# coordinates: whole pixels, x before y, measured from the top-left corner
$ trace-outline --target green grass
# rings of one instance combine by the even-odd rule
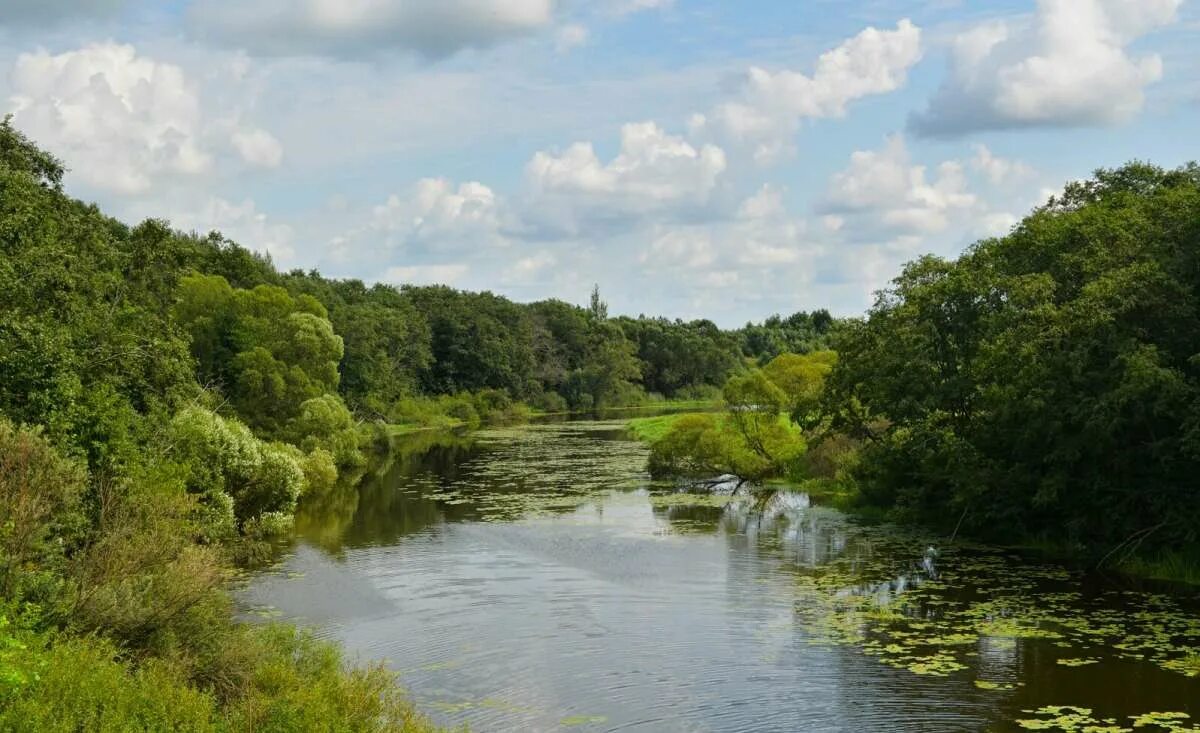
[[[1114,571],[1141,579],[1196,585],[1200,586],[1200,549],[1193,547],[1185,550],[1164,550],[1153,554],[1135,555],[1116,562],[1109,560],[1102,569],[1106,571]],[[1033,538],[1018,542],[1001,544],[1006,548],[1081,568],[1094,569],[1104,560],[1101,550],[1055,540]]]
[[[465,426],[465,422],[461,420],[449,419],[445,421],[432,425],[427,425],[415,423],[395,424],[388,424],[382,427],[389,437],[399,437],[416,433],[428,431],[453,430]]]
[[[680,418],[689,413],[677,413],[674,414],[632,419],[628,421],[627,426],[632,436],[637,440],[648,443],[656,442],[665,436]]]
[[[627,426],[632,436],[637,440],[651,444],[655,443],[666,435],[680,418],[695,413],[682,412],[650,417],[632,419],[627,422]],[[781,413],[779,417],[780,424],[796,436],[801,436],[800,428],[791,421],[788,415]],[[722,426],[729,419],[724,413],[717,417]],[[705,403],[701,406],[711,407],[713,403]]]
[[[1149,579],[1200,585],[1200,560],[1195,551],[1190,553],[1171,550],[1147,557],[1134,557],[1121,563],[1117,568],[1122,572]]]

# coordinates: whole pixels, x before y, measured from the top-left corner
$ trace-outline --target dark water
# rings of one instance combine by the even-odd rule
[[[440,722],[476,730],[835,731],[1192,730],[1200,717],[1200,620],[1193,597],[1093,578],[985,548],[950,546],[895,530],[861,527],[787,489],[741,497],[687,495],[647,480],[644,447],[622,438],[621,424],[572,422],[483,432],[470,437],[421,433],[397,444],[391,459],[356,490],[345,490],[305,510],[299,522],[300,541],[278,566],[254,578],[242,599],[262,612],[312,625],[363,658],[388,660],[422,709]]]

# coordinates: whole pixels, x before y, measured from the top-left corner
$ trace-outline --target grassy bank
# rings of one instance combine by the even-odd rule
[[[1106,557],[1109,549],[1088,548],[1043,540],[1028,540],[1003,546],[1019,551],[1036,554],[1048,560],[1088,569],[1101,569],[1147,580],[1200,585],[1200,551],[1169,550],[1123,556],[1118,552]],[[770,478],[763,481],[764,486],[788,487],[805,491],[816,500],[851,514],[862,521],[872,524],[897,520],[892,511],[865,502],[854,480],[845,473],[814,477],[814,464],[826,459],[821,454],[827,452],[833,455],[827,463],[834,464],[849,453],[839,446],[820,444],[808,452],[806,464],[793,475]],[[629,434],[635,439],[652,446],[662,440],[693,412],[630,419],[627,423]],[[721,430],[726,431],[732,429],[727,415],[719,415],[716,419]],[[780,421],[787,421],[787,416],[780,415]]]

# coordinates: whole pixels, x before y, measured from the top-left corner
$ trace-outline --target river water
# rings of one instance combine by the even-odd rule
[[[467,436],[421,432],[398,442],[391,456],[361,483],[305,508],[298,521],[298,539],[276,565],[253,576],[239,596],[251,612],[304,624],[341,643],[359,660],[387,660],[422,710],[441,723],[481,731],[881,731],[1200,730],[1200,606],[1194,590],[1163,591],[1118,578],[1096,578],[988,548],[953,545],[892,528],[864,527],[786,487],[751,493],[702,495],[651,482],[644,471],[646,448],[626,438],[620,422],[574,422],[483,431]]]

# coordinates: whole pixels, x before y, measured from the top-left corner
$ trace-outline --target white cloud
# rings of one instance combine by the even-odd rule
[[[617,15],[626,15],[649,10],[658,10],[668,8],[674,5],[674,0],[610,0],[610,6],[609,11]]]
[[[1016,224],[1020,221],[1019,217],[1010,212],[990,212],[980,217],[976,234],[981,237],[995,237],[1002,236],[1010,232]]]
[[[716,255],[710,232],[703,230],[673,229],[665,232],[656,237],[648,249],[639,255],[639,263],[657,268],[668,269],[679,267],[694,269],[707,267],[715,261]]]
[[[413,51],[429,57],[445,56],[469,47],[484,47],[550,27],[554,19],[557,0],[194,0],[188,16],[198,34],[258,53],[273,55],[326,55],[340,57],[359,57],[380,51],[395,50]]]
[[[803,223],[792,218],[788,213],[784,204],[782,190],[765,184],[757,193],[743,201],[739,208],[731,239],[738,251],[737,260],[742,265],[764,267],[798,262],[806,252],[812,252],[803,239],[806,229]]]
[[[44,51],[19,55],[11,76],[12,106],[17,124],[46,147],[63,157],[84,181],[95,188],[135,194],[149,189],[156,177],[165,174],[192,175],[205,172],[212,164],[212,156],[201,139],[202,118],[199,97],[179,67],[138,56],[133,46],[104,43],[53,56]]]
[[[267,168],[274,168],[279,166],[283,157],[283,148],[277,139],[265,130],[255,128],[235,131],[231,141],[245,162],[258,167]]]
[[[820,248],[805,239],[806,227],[804,222],[791,216],[787,210],[780,189],[767,185],[742,202],[734,215],[724,220],[701,224],[677,224],[658,227],[651,245],[638,255],[638,262],[653,272],[675,273],[681,268],[689,271],[687,281],[698,279],[707,282],[732,282],[743,276],[760,281],[773,279],[787,272],[786,279],[793,285],[811,277],[802,263],[820,255]]]
[[[431,178],[418,181],[402,193],[394,194],[368,211],[351,213],[367,222],[331,238],[327,254],[334,265],[374,263],[382,267],[392,262],[398,255],[407,258],[443,256],[451,252],[467,255],[481,255],[507,243],[501,231],[505,208],[492,189],[478,182],[467,182],[456,185],[447,179]]]
[[[566,53],[576,48],[587,44],[589,37],[589,32],[587,28],[578,24],[570,24],[560,27],[556,35],[555,44],[556,50],[560,53]]]
[[[1023,162],[1004,158],[994,155],[990,149],[981,144],[974,145],[975,154],[971,160],[970,164],[973,169],[985,175],[992,184],[998,185],[1027,179],[1034,175],[1033,169]]]
[[[405,196],[393,195],[383,204],[374,208],[372,226],[375,230],[389,234],[400,244],[422,243],[431,246],[477,244],[481,241],[490,241],[496,239],[501,222],[497,196],[489,187],[477,182],[466,182],[457,186],[445,179],[421,179]]]
[[[469,272],[467,265],[459,263],[448,264],[438,264],[403,266],[399,266],[388,268],[383,277],[383,281],[394,284],[433,285],[431,284],[453,285]]]
[[[696,115],[691,122],[693,133],[700,136],[714,135],[750,147],[758,161],[768,161],[792,150],[793,137],[803,119],[844,116],[848,103],[861,98],[893,91],[906,84],[907,72],[921,58],[921,30],[908,20],[901,20],[895,30],[866,29],[837,47],[821,55],[811,76],[790,69],[773,73],[758,67],[751,68],[736,100],[720,105],[708,115]]]
[[[271,222],[267,215],[259,211],[252,200],[247,199],[240,203],[234,203],[218,197],[213,197],[200,206],[190,207],[180,212],[172,223],[176,228],[203,233],[218,231],[226,237],[252,250],[269,254],[277,265],[285,268],[293,264],[295,259],[295,232],[289,225]]]
[[[933,234],[946,230],[953,217],[971,210],[979,203],[977,197],[968,190],[963,165],[956,161],[945,161],[938,166],[933,180],[928,180],[926,166],[912,164],[903,138],[898,135],[889,138],[882,151],[854,151],[848,168],[834,175],[831,184],[827,204],[829,210],[843,219],[848,226],[852,220],[876,235]]]
[[[923,113],[913,116],[912,128],[924,135],[956,135],[975,130],[1044,125],[1051,126],[1109,125],[1128,121],[1142,109],[1146,87],[1162,78],[1162,57],[1153,53],[1132,55],[1128,47],[1141,36],[1173,22],[1183,0],[1039,0],[1037,12],[1028,28],[1014,22],[992,22],[969,29],[956,40],[951,51],[951,74]]]
[[[526,166],[526,176],[534,196],[529,215],[573,230],[581,220],[617,222],[629,217],[668,213],[701,205],[709,199],[726,167],[725,151],[713,145],[694,146],[681,137],[669,135],[653,122],[625,124],[622,129],[620,151],[610,162],[602,163],[590,142],[575,143],[561,153],[537,152]]]
[[[54,55],[43,50],[18,56],[10,77],[10,106],[18,126],[66,161],[74,179],[93,189],[127,196],[146,194],[164,182],[192,179],[212,171],[222,153],[237,151],[248,164],[270,167],[278,164],[283,152],[278,142],[265,130],[241,125],[235,112],[216,119],[207,112],[198,88],[178,66],[140,55],[132,45],[101,43]]]
[[[515,283],[530,283],[535,281],[558,264],[558,259],[551,253],[544,251],[539,251],[529,256],[518,259],[513,265],[505,270],[501,277],[503,281],[510,284]]]

